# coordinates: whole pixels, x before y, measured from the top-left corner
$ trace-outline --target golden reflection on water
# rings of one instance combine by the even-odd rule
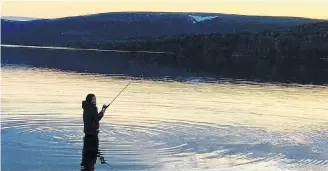
[[[328,87],[300,86],[259,85],[233,84],[229,83],[223,84],[190,84],[174,82],[148,81],[139,80],[132,83],[111,106],[108,110],[102,124],[114,122],[128,124],[155,124],[160,121],[171,121],[194,122],[206,124],[234,125],[263,128],[274,131],[306,131],[313,127],[317,129],[328,127],[328,102]],[[7,111],[2,120],[18,117],[41,115],[45,117],[70,118],[81,118],[81,102],[89,92],[97,95],[98,107],[111,101],[130,80],[122,80],[102,75],[90,75],[49,70],[4,68],[1,73],[2,77],[2,111]]]

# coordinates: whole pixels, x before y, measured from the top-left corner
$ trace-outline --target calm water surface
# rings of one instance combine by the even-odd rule
[[[99,148],[103,157],[109,165],[103,164],[98,160],[95,166],[97,171],[115,170],[186,171],[202,170],[207,171],[251,171],[255,170],[272,171],[284,170],[289,171],[321,171],[328,170],[328,86],[291,86],[232,84],[228,83],[216,84],[194,84],[172,82],[146,81],[139,80],[132,83],[111,106],[107,111],[104,118],[100,121]],[[96,94],[99,108],[102,104],[110,102],[129,81],[102,75],[91,75],[51,70],[21,67],[3,66],[1,72],[1,116],[1,136],[2,170],[7,171],[37,170],[44,171],[80,170],[83,142],[83,127],[81,102],[89,92]]]

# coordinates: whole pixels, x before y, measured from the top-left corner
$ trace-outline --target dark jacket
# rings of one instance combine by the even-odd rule
[[[83,113],[84,131],[85,134],[98,135],[99,131],[99,122],[102,118],[104,114],[101,111],[98,115],[98,108],[94,105],[90,103],[86,102],[88,101],[83,101],[82,103]]]

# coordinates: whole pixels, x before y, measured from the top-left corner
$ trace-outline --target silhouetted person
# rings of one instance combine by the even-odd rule
[[[85,101],[82,102],[83,113],[84,131],[85,135],[98,135],[99,131],[99,122],[102,118],[103,117],[106,110],[109,105],[103,105],[102,109],[98,114],[98,109],[96,105],[96,96],[93,94],[88,94]]]
[[[104,158],[100,156],[99,148],[99,141],[98,137],[99,131],[99,122],[102,118],[103,117],[106,110],[109,105],[103,105],[102,109],[98,114],[98,110],[96,104],[96,96],[93,94],[88,94],[85,101],[82,102],[83,114],[84,127],[84,131],[85,135],[83,141],[82,159],[81,166],[83,171],[91,171],[95,170],[94,166],[98,157],[100,157],[102,163],[104,162]]]

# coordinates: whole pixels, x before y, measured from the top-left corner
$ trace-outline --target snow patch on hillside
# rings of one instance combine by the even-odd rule
[[[193,18],[194,23],[197,22],[205,21],[206,20],[210,20],[218,17],[220,16],[202,16],[188,15],[192,18]]]

